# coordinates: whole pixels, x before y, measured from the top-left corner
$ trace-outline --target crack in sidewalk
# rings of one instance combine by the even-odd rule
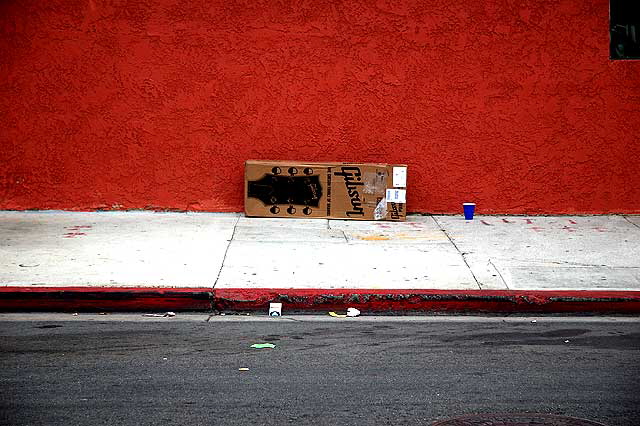
[[[638,269],[640,266],[614,266],[607,264],[585,263],[561,260],[543,259],[525,259],[512,257],[508,258],[498,257],[494,256],[493,259],[503,262],[509,262],[513,264],[518,263],[529,266],[533,266],[535,267],[556,265],[577,267],[594,268],[621,269]],[[492,259],[488,259],[489,263]]]
[[[429,217],[431,217],[434,221],[440,230],[448,239],[461,256],[463,261],[467,267],[477,285],[480,290],[483,290],[481,285],[469,264],[465,256],[466,253],[462,252],[458,247],[450,236],[433,215]]]
[[[227,241],[229,241],[229,243],[226,248],[224,253],[222,262],[215,280],[212,287],[212,292],[215,299],[215,288],[221,275],[222,270],[223,270],[229,249],[233,241],[240,218],[240,216],[238,216],[234,224],[232,233],[231,238]]]

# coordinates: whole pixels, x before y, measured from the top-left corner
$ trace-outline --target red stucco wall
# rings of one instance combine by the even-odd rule
[[[640,61],[609,61],[608,56],[608,0],[344,1],[8,0],[0,2],[0,209],[125,209],[142,208],[241,211],[244,159],[280,159],[406,162],[410,167],[408,211],[459,212],[461,201],[476,201],[481,213],[517,213],[640,212]]]

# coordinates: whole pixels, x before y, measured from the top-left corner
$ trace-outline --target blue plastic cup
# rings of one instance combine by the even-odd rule
[[[475,210],[475,203],[463,203],[463,208],[464,212],[465,220],[473,220],[473,218]]]

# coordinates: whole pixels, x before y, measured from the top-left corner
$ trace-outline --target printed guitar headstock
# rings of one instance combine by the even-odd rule
[[[301,175],[296,167],[288,167],[286,176],[280,167],[273,167],[270,173],[265,174],[261,179],[248,182],[248,197],[258,199],[268,206],[271,214],[279,214],[281,210],[281,205],[288,205],[286,212],[291,215],[295,214],[299,210],[295,206],[302,207],[302,213],[309,216],[313,211],[312,207],[318,207],[322,193],[322,188],[319,177],[315,175],[313,169],[309,167],[304,168]]]

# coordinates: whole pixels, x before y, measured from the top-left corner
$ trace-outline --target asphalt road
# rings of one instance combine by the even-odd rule
[[[386,424],[429,425],[434,421],[469,413],[510,412],[542,412],[586,418],[610,425],[640,425],[640,318],[538,318],[535,323],[528,318],[421,317],[364,317],[348,319],[297,317],[273,319],[266,317],[215,317],[178,315],[174,318],[144,318],[139,315],[5,315],[0,315],[0,423],[10,425],[279,425],[296,424],[341,425]],[[276,343],[276,349],[250,349],[251,343]]]

